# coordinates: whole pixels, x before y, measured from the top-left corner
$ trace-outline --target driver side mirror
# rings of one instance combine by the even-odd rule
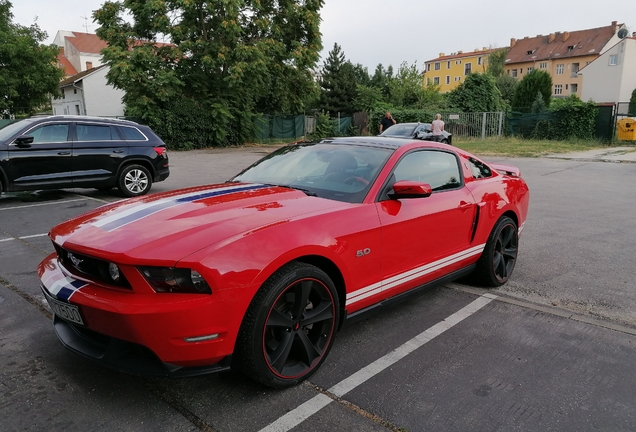
[[[20,136],[15,139],[15,142],[18,147],[30,147],[30,144],[32,144],[34,140],[34,136],[26,136],[22,135],[24,136]]]
[[[422,198],[429,197],[432,193],[432,187],[428,184],[415,181],[403,180],[396,182],[393,186],[393,191],[388,195],[392,199],[415,198]]]

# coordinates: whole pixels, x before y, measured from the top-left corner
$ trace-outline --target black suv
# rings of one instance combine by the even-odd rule
[[[150,128],[131,121],[83,116],[36,116],[10,124],[0,129],[0,191],[12,191],[67,188],[93,188],[108,190],[117,187],[126,196],[131,197],[145,194],[150,190],[152,183],[165,180],[169,175],[168,157],[165,144]]]

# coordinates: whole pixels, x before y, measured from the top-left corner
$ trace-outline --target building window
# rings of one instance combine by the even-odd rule
[[[519,74],[523,74],[523,68],[520,68]]]
[[[576,94],[578,91],[578,84],[570,84],[570,94]]]
[[[450,77],[448,74],[446,77],[446,84],[450,84]]]
[[[436,70],[440,70],[440,63],[438,62],[436,62],[434,68]]]
[[[560,84],[556,84],[555,87],[554,94],[557,95],[562,95],[563,91],[563,86]]]
[[[556,67],[556,74],[559,75],[560,75],[564,73],[564,64],[557,64]]]
[[[86,70],[92,69],[93,67],[93,66],[92,62],[88,61],[86,63]]]
[[[75,88],[73,90],[75,95],[76,93],[77,95],[77,89]]]
[[[516,78],[518,74],[517,71],[517,69],[512,69],[511,72],[512,77],[515,77]]]
[[[462,64],[462,60],[456,60],[455,63],[456,65],[460,65]]]
[[[81,114],[80,111],[80,107],[79,105],[75,105],[76,115],[80,115]]]
[[[541,63],[540,64],[540,69],[547,69],[547,62],[543,62]]]
[[[527,73],[529,73],[533,71],[535,69],[532,67],[528,67],[527,69]]]
[[[447,61],[447,69],[450,69],[451,67],[451,61]]]
[[[433,84],[435,85],[439,85],[440,83],[440,78],[438,77],[434,77],[433,80]]]
[[[431,65],[429,64],[431,63],[427,64],[427,71],[429,71],[430,73],[431,68],[430,67]]]
[[[480,57],[482,56],[478,57],[478,61],[477,63],[478,65],[482,65],[482,57]]]
[[[618,64],[618,55],[614,54],[609,56],[609,64],[610,66],[614,66]]]
[[[572,63],[571,68],[571,76],[572,78],[576,78],[578,75],[579,67],[579,63]]]
[[[465,66],[465,75],[469,75],[472,71],[472,63],[466,63]]]

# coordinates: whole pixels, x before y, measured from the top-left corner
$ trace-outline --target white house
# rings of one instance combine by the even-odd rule
[[[102,65],[79,73],[60,82],[62,97],[52,99],[52,108],[55,115],[82,115],[115,117],[124,115],[124,106],[122,102],[124,91],[115,88],[107,83],[106,75],[109,69],[107,65]]]
[[[107,47],[107,43],[99,38],[96,34],[85,33],[60,30],[57,33],[53,43],[59,46],[63,49],[63,55],[77,72],[82,72],[92,68],[102,65],[102,59],[101,50]]]
[[[598,103],[608,103],[629,102],[633,89],[636,89],[636,33],[632,36],[624,38],[607,50],[603,54],[580,70],[578,74],[583,76],[584,84],[580,98],[584,101],[592,100]]]

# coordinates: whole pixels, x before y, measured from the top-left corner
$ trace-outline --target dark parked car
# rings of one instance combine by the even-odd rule
[[[431,130],[431,123],[399,123],[390,127],[380,134],[380,136],[412,139],[413,138],[431,141],[435,141],[447,144],[452,144],[452,134],[442,130],[442,138],[438,140],[433,137]]]
[[[0,192],[68,188],[93,188],[108,190],[117,187],[126,196],[131,197],[146,194],[154,182],[163,181],[169,176],[169,163],[165,144],[149,127],[125,120],[80,116],[37,116],[9,124],[0,130]]]

